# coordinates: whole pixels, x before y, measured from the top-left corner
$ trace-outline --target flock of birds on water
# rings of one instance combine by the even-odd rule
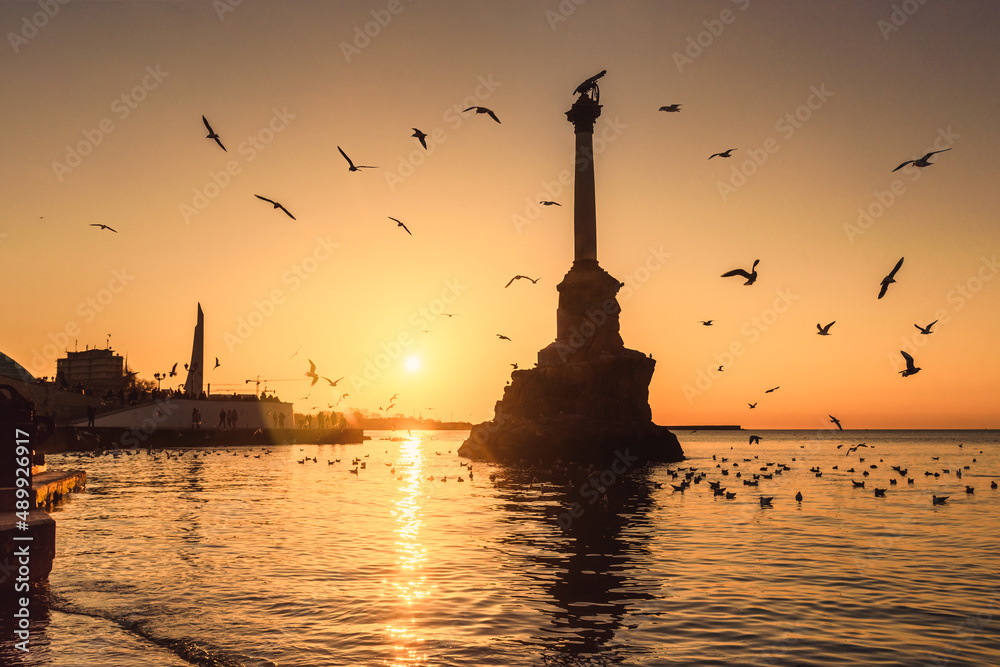
[[[733,489],[737,484],[752,493],[778,476],[793,471],[792,466],[777,459],[761,461],[751,447],[760,444],[764,436],[750,434],[748,443],[751,449],[739,457],[712,454],[713,468],[664,464],[653,476],[670,478],[666,483],[649,479],[653,489],[664,491],[669,483],[673,494],[683,494],[702,483],[716,498],[734,500],[739,492]],[[598,507],[608,509],[607,488],[602,487],[601,470],[594,465],[558,460],[547,464],[531,465],[525,460],[514,466],[487,465],[489,481],[497,488],[515,487],[530,491],[580,491],[587,483],[599,492]],[[856,490],[873,492],[874,497],[881,498],[904,481],[908,487],[917,485],[916,476],[910,476],[911,463],[905,468],[900,465],[886,465],[883,457],[873,462],[876,445],[864,442],[853,445],[838,444],[836,450],[844,449],[845,464],[837,463],[824,470],[814,465],[807,470],[818,479],[826,473],[842,476]],[[288,456],[273,446],[212,448],[180,447],[146,448],[145,455],[152,460],[192,460],[226,456],[262,459],[278,452],[278,457]],[[359,479],[370,472],[371,450],[351,458],[348,466],[342,466],[345,449],[336,452],[342,458],[325,458],[326,466],[336,466]],[[957,480],[962,480],[964,471],[969,471],[978,458],[963,456],[965,460],[959,463],[954,458],[948,467],[924,470],[922,477],[936,479],[953,474]],[[424,482],[475,481],[473,463],[460,460],[458,469],[451,473],[423,475],[419,478]],[[144,449],[106,449],[66,454],[77,458],[122,457],[140,457]],[[414,460],[394,460],[387,457],[380,462],[397,481],[402,481],[407,471],[417,464]],[[300,445],[295,462],[300,465],[319,464],[318,445],[309,445],[310,449]],[[409,431],[406,437],[394,435],[378,438],[385,442],[424,441]],[[777,496],[758,494],[756,502],[763,508],[772,508]],[[932,506],[945,505],[951,495],[931,495]],[[452,459],[452,450],[442,451],[434,449],[433,455]],[[794,501],[801,504],[807,499],[799,490],[794,496]],[[965,485],[965,496],[975,495],[975,486]],[[879,481],[869,478],[880,473],[889,475]],[[831,415],[830,419],[841,430],[840,421]],[[997,481],[990,481],[990,489],[998,490]],[[929,457],[933,463],[941,461],[939,455]]]

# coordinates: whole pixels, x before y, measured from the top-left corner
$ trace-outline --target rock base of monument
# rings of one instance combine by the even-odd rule
[[[459,455],[475,460],[496,462],[541,461],[561,460],[600,464],[622,456],[638,465],[651,462],[674,462],[684,460],[684,454],[676,437],[668,428],[648,422],[618,422],[599,420],[580,415],[562,415],[543,419],[526,419],[512,418],[481,423],[473,427],[468,438],[458,451]]]

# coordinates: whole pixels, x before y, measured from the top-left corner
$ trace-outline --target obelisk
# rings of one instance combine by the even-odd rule
[[[204,334],[204,316],[200,303],[198,303],[197,320],[193,338],[191,358],[188,368],[188,374],[184,385],[185,395],[197,399],[203,391],[203,356]]]

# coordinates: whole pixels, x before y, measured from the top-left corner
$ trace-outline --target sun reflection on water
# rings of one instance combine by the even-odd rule
[[[429,594],[425,576],[421,572],[426,559],[426,549],[420,542],[420,531],[423,523],[422,518],[423,497],[420,487],[423,469],[423,454],[419,437],[411,437],[401,443],[400,454],[395,466],[401,494],[391,513],[396,521],[396,552],[400,569],[396,580],[391,583],[398,598],[404,602],[412,613],[414,605]],[[426,656],[417,651],[416,647],[424,641],[415,630],[415,618],[411,616],[387,627],[388,636],[397,652],[393,665],[410,665],[424,662]]]

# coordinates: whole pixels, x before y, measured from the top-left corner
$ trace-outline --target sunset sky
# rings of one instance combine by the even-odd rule
[[[572,127],[565,118],[578,83],[605,68],[595,139],[599,262],[620,281],[624,343],[658,360],[649,394],[654,420],[663,424],[737,423],[749,428],[826,428],[832,413],[848,428],[1000,428],[1000,278],[1000,169],[1000,4],[991,1],[819,2],[476,2],[78,1],[0,2],[2,107],[0,253],[5,281],[0,349],[38,376],[52,375],[62,351],[111,344],[144,379],[187,360],[199,301],[207,318],[205,349],[213,391],[244,391],[246,379],[259,377],[300,412],[334,403],[377,411],[398,393],[395,411],[474,421],[489,419],[515,362],[527,369],[555,335],[556,286],[572,263]],[[761,259],[755,285],[719,275]],[[339,386],[308,387],[308,358]],[[886,297],[878,301],[879,283],[901,256],[906,259]],[[892,169],[929,151],[945,149],[928,168]],[[902,379],[901,348],[912,352],[921,373]],[[493,108],[502,123],[461,110],[474,104]],[[337,145],[358,164],[379,166],[350,173]],[[255,193],[282,203],[297,220],[255,198]],[[229,152],[206,138],[205,115]],[[415,127],[430,135],[426,152],[411,135]],[[540,281],[503,286],[517,273]],[[833,322],[830,336],[817,336],[816,324]],[[729,159],[707,157],[729,148],[738,148]],[[916,330],[936,319],[931,336]],[[657,111],[680,102],[681,113]]]

